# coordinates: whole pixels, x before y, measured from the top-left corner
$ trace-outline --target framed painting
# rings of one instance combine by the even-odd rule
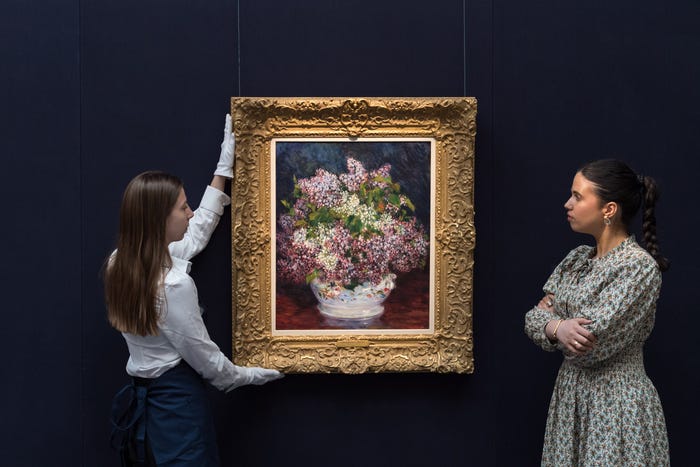
[[[473,195],[476,99],[465,98],[232,98],[231,112],[236,140],[236,158],[232,197],[233,359],[236,364],[274,368],[286,373],[443,372],[473,372],[472,286],[475,237]]]

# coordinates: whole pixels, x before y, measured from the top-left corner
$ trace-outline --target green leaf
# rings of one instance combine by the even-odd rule
[[[323,223],[325,224],[331,221],[331,213],[327,210],[329,209],[325,206],[318,210],[318,221]]]
[[[329,209],[329,214],[333,221],[340,220],[344,219],[344,215],[337,211],[333,209]]]
[[[352,236],[357,237],[363,229],[363,224],[360,218],[354,215],[350,215],[345,221],[345,226],[350,232]]]
[[[380,230],[376,228],[372,227],[367,227],[367,231],[374,234],[382,236],[384,236],[384,233]]]
[[[318,277],[319,273],[318,270],[314,269],[312,272],[306,275],[306,284],[310,284],[314,279]]]
[[[411,200],[407,197],[406,196],[404,197],[406,206],[410,208],[413,211],[415,211],[415,207]]]
[[[321,207],[314,211],[309,215],[309,219],[314,221],[316,223],[313,225],[332,223],[333,217],[330,211],[327,207]]]

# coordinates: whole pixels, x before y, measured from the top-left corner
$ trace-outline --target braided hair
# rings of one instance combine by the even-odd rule
[[[656,227],[655,206],[659,196],[658,190],[655,180],[650,176],[638,175],[623,162],[611,159],[592,161],[583,166],[579,171],[583,176],[594,184],[594,191],[603,204],[609,202],[617,203],[621,212],[621,220],[624,226],[629,230],[629,225],[642,206],[642,230],[645,248],[656,261],[661,271],[667,271],[670,266],[670,261],[661,255],[658,243]]]

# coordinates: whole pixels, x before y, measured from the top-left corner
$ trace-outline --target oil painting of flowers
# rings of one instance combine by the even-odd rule
[[[430,140],[364,141],[323,141],[277,141],[275,151],[276,180],[275,219],[275,251],[276,301],[275,326],[276,330],[315,329],[425,329],[429,328],[430,276],[429,272],[430,242],[431,144]]]
[[[231,99],[231,113],[236,139],[236,159],[231,200],[232,357],[235,364],[274,368],[286,373],[473,372],[472,297],[476,232],[474,218],[475,145],[477,100],[472,97],[413,97],[409,98],[345,97],[302,98],[296,97],[236,97]]]

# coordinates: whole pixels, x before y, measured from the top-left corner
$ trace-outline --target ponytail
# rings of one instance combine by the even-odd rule
[[[656,230],[655,205],[659,197],[658,190],[655,180],[648,176],[639,175],[639,180],[641,184],[642,196],[642,230],[644,241],[644,247],[656,261],[661,271],[664,272],[670,268],[670,261],[660,254]]]

